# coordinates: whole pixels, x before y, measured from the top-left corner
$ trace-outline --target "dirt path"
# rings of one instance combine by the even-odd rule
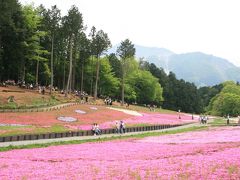
[[[142,116],[142,114],[136,111],[124,109],[118,108],[106,107],[109,109],[123,112],[127,114],[133,115],[136,116]]]

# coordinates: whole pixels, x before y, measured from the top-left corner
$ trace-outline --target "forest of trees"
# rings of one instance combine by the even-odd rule
[[[203,87],[198,89],[194,84],[177,79],[174,73],[166,74],[163,69],[144,61],[135,59],[135,51],[134,44],[128,39],[122,41],[115,54],[106,54],[106,52],[112,45],[107,33],[94,27],[88,28],[83,16],[76,6],[72,6],[66,15],[62,16],[60,11],[56,5],[47,10],[43,5],[36,7],[29,5],[22,6],[17,0],[10,1],[0,1],[0,82],[11,80],[53,87],[64,90],[66,96],[74,90],[84,91],[96,98],[109,96],[122,102],[145,104],[154,104],[169,109],[193,113],[202,113],[206,111],[222,115],[229,113],[235,114],[240,112],[233,108],[223,112],[218,107],[220,102],[224,105],[223,99],[230,102],[233,99],[237,99],[236,106],[240,106],[238,85],[234,83],[221,84],[213,87]],[[232,92],[228,93],[227,89]]]

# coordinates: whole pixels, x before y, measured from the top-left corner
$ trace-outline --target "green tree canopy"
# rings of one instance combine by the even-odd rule
[[[160,104],[163,99],[162,94],[163,90],[161,86],[158,82],[158,79],[153,76],[149,71],[139,70],[137,71],[136,71],[129,76],[128,77],[126,81],[134,90],[136,95],[136,101],[141,104],[146,104],[155,103],[158,105]]]
[[[239,114],[240,114],[240,86],[239,86],[233,82],[225,82],[224,84],[223,82],[223,87],[220,93],[219,93],[211,99],[210,103],[208,107],[208,110],[211,114],[223,116],[224,115],[231,115],[235,116]]]

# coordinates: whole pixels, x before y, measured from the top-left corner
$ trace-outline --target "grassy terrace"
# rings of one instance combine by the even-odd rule
[[[69,102],[74,102],[79,100],[79,98],[73,95],[69,95],[69,97],[65,99],[64,95],[59,93],[60,92],[54,92],[50,97],[49,93],[44,94],[40,94],[37,90],[21,89],[15,86],[11,86],[7,87],[0,87],[0,109],[23,109],[36,108],[47,107],[56,105]],[[12,102],[8,100],[12,97]]]
[[[14,136],[18,135],[35,134],[52,133],[66,132],[69,131],[68,129],[61,125],[55,125],[48,127],[39,127],[28,125],[26,126],[0,126],[0,133],[2,130],[2,134],[1,132],[0,137],[7,136]]]

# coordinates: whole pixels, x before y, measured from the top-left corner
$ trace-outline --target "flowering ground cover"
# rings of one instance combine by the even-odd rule
[[[63,116],[67,116],[75,118],[79,119],[78,120],[76,124],[91,124],[95,122],[101,123],[106,121],[127,118],[132,116],[122,112],[106,109],[106,107],[102,106],[98,106],[98,110],[92,109],[91,110],[92,105],[77,105],[75,106],[67,107],[62,109],[48,112],[35,112],[13,113],[1,113],[0,116],[0,122],[3,123],[21,124],[34,125],[48,125],[59,124],[63,124],[65,123],[58,120],[57,119],[58,117]],[[75,110],[81,110],[85,112],[87,113],[85,114],[80,114],[75,112]]]
[[[13,124],[28,125],[32,125],[26,130],[24,127],[16,129],[14,128],[9,128],[6,130],[2,125],[0,128],[0,135],[12,135],[24,133],[35,133],[46,132],[54,130],[53,126],[58,126],[58,127],[62,126],[61,129],[67,131],[67,130],[78,129],[77,126],[82,125],[88,124],[92,124],[96,122],[100,124],[107,121],[119,120],[130,117],[132,116],[121,112],[107,109],[103,106],[98,106],[97,110],[90,109],[91,105],[78,105],[64,108],[59,110],[47,112],[35,112],[13,113],[0,113],[0,122],[3,124]],[[67,122],[58,120],[59,117],[72,117],[78,120],[75,122]],[[74,111],[76,110],[81,110],[87,113],[81,114]],[[44,127],[47,131],[42,131]],[[4,128],[4,132],[3,129]]]
[[[181,119],[178,118],[178,114],[164,114],[155,112],[143,113],[139,112],[143,115],[141,116],[135,116],[132,114],[124,113],[124,111],[119,111],[112,109],[110,109],[105,106],[95,106],[83,104],[64,108],[59,110],[47,112],[43,112],[5,113],[0,113],[0,122],[4,124],[12,124],[29,125],[33,126],[26,131],[24,128],[23,131],[28,133],[35,132],[37,128],[42,128],[54,126],[61,126],[67,130],[90,130],[93,123],[98,123],[101,129],[112,128],[115,126],[115,120],[123,120],[127,126],[145,125],[158,124],[181,124],[191,122],[195,122],[198,120],[192,120],[191,115],[181,114]],[[21,133],[21,127],[17,131],[14,129],[9,129],[6,131],[2,131],[0,126],[0,135],[13,134],[17,134]],[[75,122],[61,121],[61,117],[68,117],[76,120]]]
[[[120,120],[123,120],[127,127],[129,126],[144,125],[148,125],[167,124],[182,124],[194,122],[197,122],[197,119],[194,120],[190,115],[184,114],[181,115],[181,119],[180,120],[177,114],[167,114],[153,113],[147,114],[149,113],[142,113],[141,112],[142,116],[132,116],[128,118],[124,118]],[[107,121],[100,123],[99,124],[101,128],[101,129],[114,128],[115,126],[115,121],[116,120],[119,120],[117,119],[109,121]],[[74,125],[76,126],[70,125],[65,125],[68,127],[74,129],[89,130],[93,127],[92,126],[91,124],[83,124],[81,125]],[[120,111],[115,111],[118,112]]]
[[[240,179],[240,141],[238,137],[240,136],[240,127],[227,128],[215,128],[203,131],[183,133],[174,135],[167,135],[159,137],[149,137],[141,139],[116,140],[107,142],[89,143],[74,145],[54,146],[45,148],[33,149],[14,150],[0,153],[0,175],[1,179],[40,179],[70,179],[163,179]],[[234,134],[233,137],[228,134]]]
[[[238,127],[227,127],[229,128],[223,127],[217,127],[219,128],[214,127],[210,127],[208,131],[200,132],[202,131],[191,133],[192,132],[181,134],[174,134],[166,136],[151,137],[147,137],[139,141],[144,142],[149,142],[166,144],[167,143],[183,144],[192,143],[196,143],[200,144],[200,143],[204,144],[209,143],[225,143],[236,142],[240,141],[239,136],[240,138],[240,128]]]

